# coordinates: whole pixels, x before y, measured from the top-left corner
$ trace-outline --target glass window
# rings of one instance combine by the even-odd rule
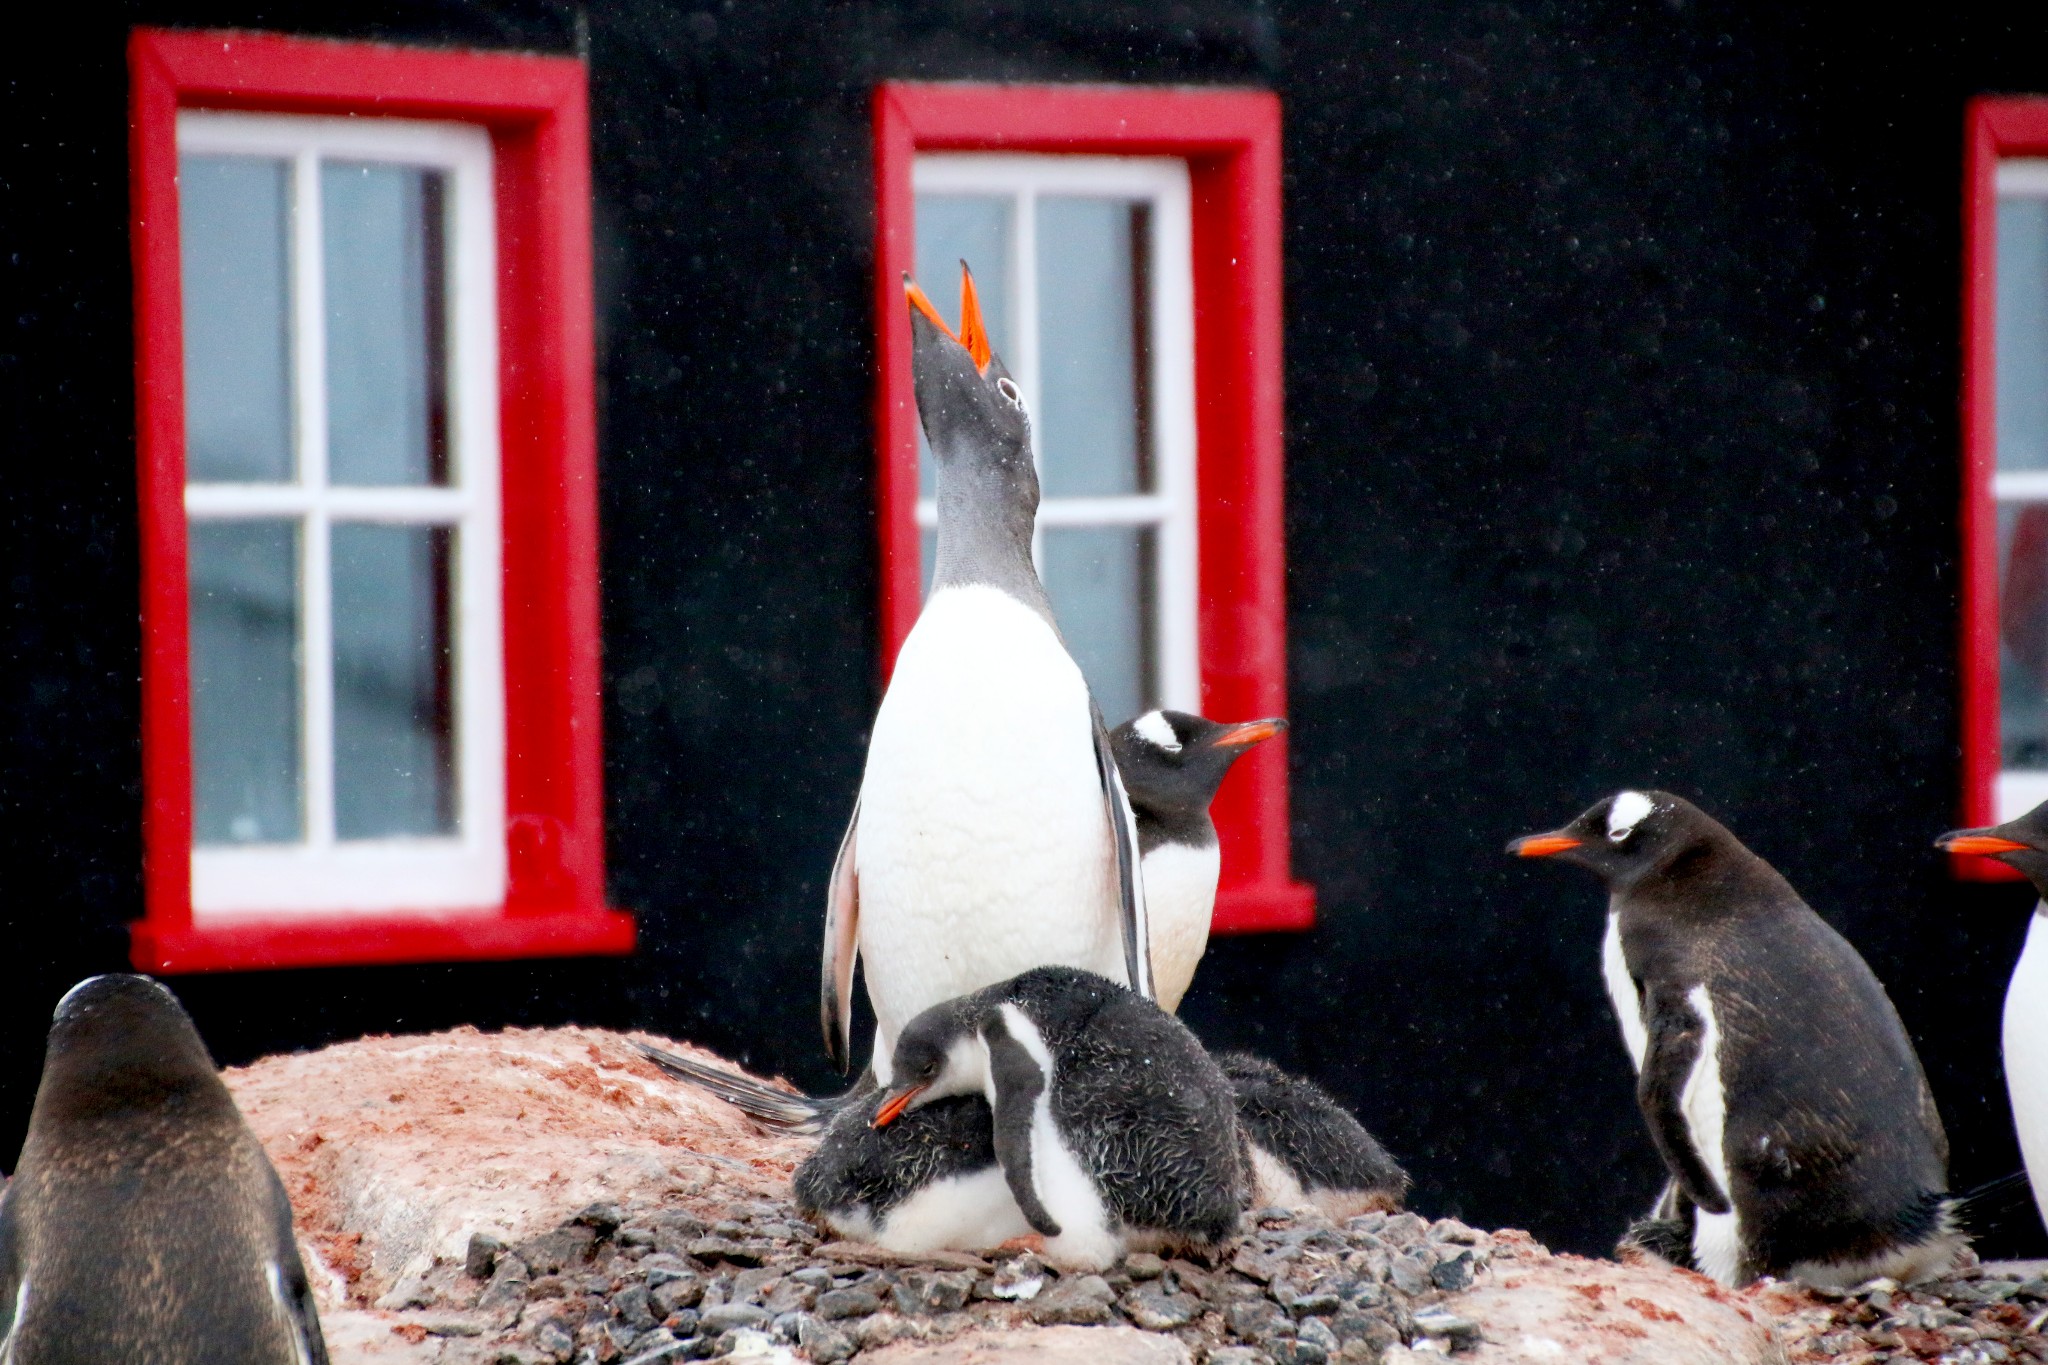
[[[490,144],[483,130],[453,125],[188,112],[179,118],[181,238],[188,452],[187,491],[195,911],[491,905],[504,896],[502,686],[499,639],[496,406]]]
[[[1191,279],[1186,163],[1170,159],[990,154],[919,156],[914,168],[917,277],[941,305],[953,299],[960,259],[972,267],[992,342],[1021,387],[1032,415],[1042,498],[1033,552],[1063,634],[1111,724],[1160,704],[1198,711]],[[930,455],[920,444],[919,518],[925,584],[929,585],[936,519]]]
[[[1996,312],[1996,466],[1993,482],[1997,511],[2000,754],[2002,766],[2013,780],[2001,779],[2001,786],[2035,788],[2048,770],[2048,162],[2008,161],[2000,167],[1997,215]]]

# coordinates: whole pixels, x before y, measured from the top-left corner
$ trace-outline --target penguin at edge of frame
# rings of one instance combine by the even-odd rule
[[[1860,955],[1804,902],[1779,873],[1693,804],[1666,792],[1627,790],[1600,801],[1564,828],[1512,841],[1511,854],[1577,863],[1601,877],[1611,893],[1602,971],[1638,1078],[1637,1101],[1671,1180],[1649,1226],[1638,1225],[1624,1245],[1670,1246],[1675,1223],[1696,1267],[1727,1286],[1743,1285],[1764,1274],[1843,1288],[1883,1275],[1907,1283],[1942,1273],[1964,1249],[1946,1182],[1947,1142],[1917,1055],[1885,991]]]
[[[1361,1123],[1316,1083],[1290,1074],[1263,1058],[1242,1052],[1218,1055],[1217,1063],[1234,1088],[1239,1122],[1249,1149],[1254,1207],[1314,1207],[1337,1223],[1367,1212],[1399,1212],[1410,1182],[1405,1171]]]
[[[87,978],[64,996],[54,1013],[44,1067],[18,1169],[0,1199],[0,1360],[77,1359],[148,1360],[157,1365],[326,1365],[328,1358],[282,1183],[222,1080],[189,1018],[167,988],[146,977],[116,973]]]
[[[1249,1189],[1232,1085],[1186,1027],[1153,1003],[1108,979],[1071,968],[1041,967],[921,1013],[898,1038],[893,1084],[871,1121],[887,1128],[909,1111],[956,1095],[988,1096],[996,1154],[1012,1196],[1032,1230],[1044,1237],[1046,1258],[1063,1269],[1103,1270],[1132,1249],[1210,1249],[1237,1231]]]
[[[954,334],[919,288],[906,277],[914,396],[937,470],[937,549],[929,594],[897,658],[873,726],[859,795],[829,878],[821,980],[821,1016],[828,1052],[843,1072],[851,1064],[851,995],[857,958],[878,1023],[870,1067],[886,1086],[897,1035],[922,1010],[1048,963],[1088,969],[1153,997],[1147,915],[1134,820],[1099,709],[1064,643],[1030,553],[1040,493],[1024,396],[989,344],[970,274],[963,262],[961,326]]]

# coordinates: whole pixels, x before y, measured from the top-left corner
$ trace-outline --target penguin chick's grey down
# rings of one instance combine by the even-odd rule
[[[843,1071],[850,1063],[851,990],[857,954],[877,1018],[875,1073],[886,1084],[896,1039],[911,1018],[931,1006],[1047,963],[1085,968],[1152,995],[1147,922],[1134,823],[1099,712],[1060,635],[1030,555],[1039,491],[1024,399],[990,346],[964,265],[962,325],[957,338],[907,279],[915,397],[937,469],[937,549],[929,595],[897,658],[872,730],[861,789],[829,881],[820,1002],[828,1050]]]
[[[2047,803],[2006,824],[1987,828],[1955,831],[1943,836],[1936,844],[1952,854],[1992,857],[2026,875],[2043,900],[2036,903],[2004,1002],[2002,1029],[2003,1066],[2017,1135],[2036,1204],[2048,1220],[2048,926],[2048,820]]]
[[[1801,900],[1784,878],[1713,819],[1678,796],[1659,791],[1622,791],[1559,830],[1514,841],[1511,853],[1578,863],[1602,878],[1611,895],[1602,969],[1638,1078],[1638,1102],[1673,1183],[1659,1216],[1691,1226],[1690,1251],[1698,1269],[1731,1286],[1768,1275],[1842,1287],[1883,1275],[1906,1283],[1947,1269],[1964,1244],[1952,1223],[1946,1176],[1947,1142],[1917,1056],[1884,989],[1856,951]],[[1658,1245],[1660,1234],[1636,1238],[1638,1245]]]
[[[983,1094],[992,1110],[994,1147],[1010,1192],[1055,1264],[1074,1269],[1104,1270],[1133,1247],[1210,1246],[1235,1233],[1248,1189],[1231,1084],[1185,1026],[1156,1006],[1108,979],[1068,967],[1043,967],[925,1011],[902,1031],[895,1058],[895,1083],[872,1121],[889,1127],[909,1110],[955,1096]]]
[[[167,989],[144,976],[91,977],[62,998],[49,1034],[45,1063],[17,1173],[0,1200],[0,1359],[14,1365],[96,1361],[147,1361],[154,1365],[326,1365],[327,1353],[293,1234],[290,1206],[277,1175],[224,1085],[189,1018]]]
[[[1255,1207],[1314,1207],[1338,1222],[1369,1211],[1400,1211],[1409,1182],[1407,1174],[1358,1120],[1315,1083],[1289,1074],[1267,1060],[1245,1053],[1218,1055],[1216,1063],[1234,1087],[1238,1119],[1249,1149]]]
[[[1274,718],[1226,725],[1186,712],[1154,709],[1111,731],[1112,749],[1135,816],[1147,909],[1156,1000],[1167,1011],[1177,1010],[1204,952],[1212,920],[1220,866],[1220,848],[1208,809],[1222,781],[1240,756],[1287,728],[1284,719]]]

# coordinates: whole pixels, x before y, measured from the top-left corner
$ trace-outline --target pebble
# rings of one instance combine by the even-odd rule
[[[818,1317],[828,1320],[841,1320],[865,1317],[880,1311],[882,1304],[878,1297],[865,1289],[847,1288],[832,1290],[820,1295],[815,1307]]]
[[[488,1280],[494,1272],[499,1255],[507,1249],[507,1244],[502,1238],[487,1232],[476,1232],[471,1235],[466,1249],[464,1264],[465,1273],[474,1279]]]
[[[1033,1321],[1043,1325],[1064,1324],[1089,1326],[1108,1324],[1113,1318],[1111,1307],[1116,1297],[1104,1278],[1096,1274],[1064,1278],[1032,1300],[1028,1311]]]
[[[1174,1293],[1156,1279],[1141,1284],[1124,1297],[1121,1303],[1124,1313],[1138,1327],[1155,1331],[1171,1330],[1194,1320],[1200,1314],[1201,1302],[1192,1295]]]
[[[720,1332],[745,1327],[759,1327],[769,1322],[773,1316],[766,1308],[742,1302],[721,1304],[704,1310],[700,1315],[700,1327],[707,1332]]]
[[[1037,1256],[1029,1252],[1003,1262],[989,1282],[988,1296],[999,1300],[1030,1301],[1041,1292],[1050,1273]]]

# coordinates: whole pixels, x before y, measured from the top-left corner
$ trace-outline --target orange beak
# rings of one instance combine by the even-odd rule
[[[1245,748],[1275,736],[1286,728],[1287,722],[1279,717],[1248,722],[1232,726],[1219,734],[1210,742],[1214,748]]]
[[[979,373],[986,375],[992,353],[971,273],[963,260],[961,264],[962,274],[961,326],[957,333],[946,323],[922,289],[906,274],[905,285],[908,302],[946,335],[967,349]]]
[[[1937,842],[1937,847],[1954,854],[1986,856],[2028,850],[2030,845],[1998,836],[1982,834],[1959,834],[1945,837]]]
[[[1582,840],[1572,836],[1560,834],[1539,834],[1516,839],[1509,846],[1509,852],[1518,857],[1530,858],[1551,856],[1581,846]]]
[[[929,1087],[922,1085],[916,1085],[892,1093],[873,1117],[870,1126],[874,1129],[883,1128],[901,1116],[916,1097]]]

